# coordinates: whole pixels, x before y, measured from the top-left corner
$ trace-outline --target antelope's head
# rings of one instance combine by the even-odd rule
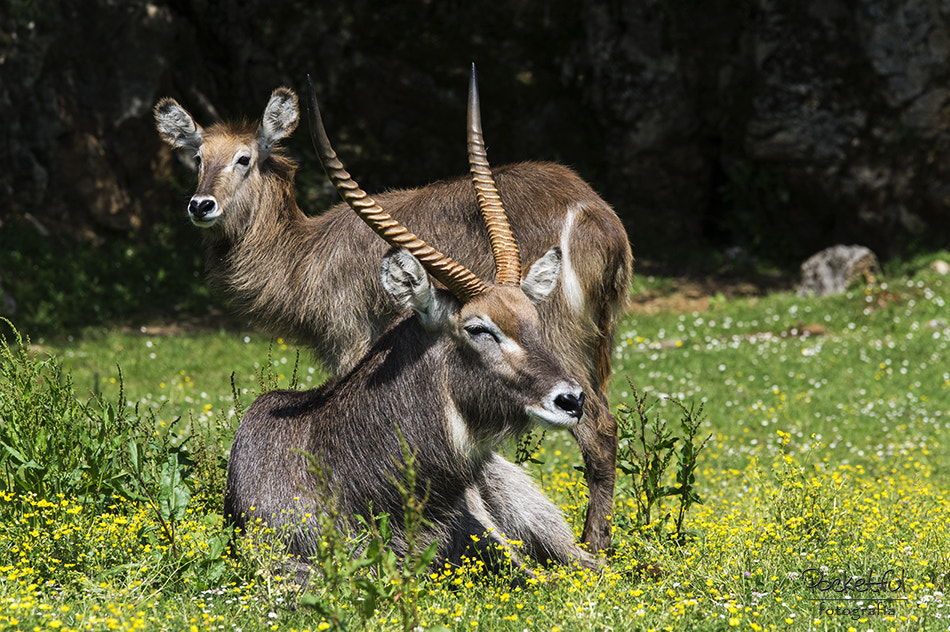
[[[197,227],[206,228],[227,226],[236,231],[247,227],[254,209],[261,206],[261,197],[278,193],[262,185],[265,174],[277,173],[282,181],[292,181],[294,166],[291,161],[274,152],[275,145],[294,131],[299,117],[297,96],[288,88],[277,88],[272,94],[259,124],[255,126],[243,123],[218,124],[205,128],[196,123],[193,117],[173,99],[164,98],[153,108],[157,128],[162,139],[173,148],[186,148],[194,150],[199,169],[198,187],[188,204],[188,217]]]
[[[535,421],[550,427],[570,427],[582,421],[585,395],[576,381],[569,377],[538,334],[538,314],[535,304],[545,299],[556,287],[560,273],[561,251],[555,247],[532,265],[523,280],[519,254],[488,164],[482,136],[476,80],[473,67],[469,99],[469,156],[476,196],[488,232],[496,266],[495,282],[481,280],[465,267],[431,247],[392,218],[363,191],[342,166],[327,137],[311,83],[309,87],[311,133],[315,147],[329,177],[346,203],[379,235],[395,249],[383,259],[381,279],[386,291],[402,306],[413,311],[426,329],[436,332],[451,341],[453,360],[449,362],[450,379],[457,381],[450,386],[475,408],[518,410],[523,421]],[[486,392],[510,405],[506,407],[485,400]],[[430,274],[448,290],[437,288],[429,279]],[[516,420],[513,424],[519,431],[526,424]]]

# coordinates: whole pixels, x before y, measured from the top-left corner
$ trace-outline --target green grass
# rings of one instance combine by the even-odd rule
[[[166,327],[152,328],[163,333],[155,334],[146,326],[137,331],[86,329],[81,338],[33,341],[36,352],[55,356],[70,373],[77,392],[83,396],[99,394],[108,399],[117,396],[121,381],[129,405],[137,403],[154,408],[164,420],[171,421],[179,417],[207,420],[220,411],[227,411],[229,419],[234,417],[232,383],[241,396],[260,391],[262,374],[276,385],[287,388],[294,382],[308,388],[320,385],[326,378],[324,371],[308,352],[290,345],[281,338],[271,338],[256,332],[187,330],[169,334]]]
[[[708,419],[699,435],[714,435],[700,456],[694,490],[704,502],[689,509],[684,531],[693,537],[678,545],[637,526],[629,482],[618,479],[613,556],[601,574],[564,569],[538,569],[538,579],[519,591],[464,570],[426,578],[418,587],[418,624],[422,629],[483,630],[762,630],[942,630],[950,627],[950,519],[948,434],[950,430],[950,280],[927,269],[923,258],[890,270],[886,283],[828,299],[803,299],[787,293],[730,301],[719,297],[705,313],[630,314],[619,327],[611,403],[632,402],[626,376],[673,428],[681,412],[667,398],[703,405]],[[220,485],[210,484],[220,468],[182,468],[201,483],[177,519],[174,551],[158,525],[160,512],[141,499],[130,498],[91,510],[75,498],[4,494],[0,500],[0,630],[93,629],[316,630],[329,625],[320,609],[301,605],[298,590],[271,577],[265,555],[231,560],[221,555]],[[198,433],[225,449],[242,408],[259,390],[292,382],[297,350],[254,333],[187,331],[161,336],[139,331],[88,330],[72,339],[46,337],[32,340],[37,358],[52,353],[83,402],[94,392],[107,402],[123,397],[126,410],[153,411],[158,435]],[[576,448],[568,435],[549,432],[530,468],[579,532],[586,496]],[[819,589],[846,575],[889,580],[903,591],[861,594],[851,586],[849,598],[900,598],[860,612],[857,601],[817,604],[814,599],[845,595]],[[404,629],[398,598],[381,599],[365,627],[382,630]],[[321,382],[324,376],[304,351],[297,366],[298,381],[305,386]],[[335,606],[353,630],[362,628],[355,601],[341,594]],[[331,596],[317,583],[307,591],[324,605]],[[156,496],[171,485],[155,470]],[[673,287],[659,278],[649,285],[657,293]],[[159,446],[157,460],[176,452]],[[643,569],[645,563],[662,568],[658,575]],[[232,375],[241,400],[233,402]]]

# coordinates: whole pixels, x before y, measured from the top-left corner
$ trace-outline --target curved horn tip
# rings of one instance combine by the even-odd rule
[[[313,115],[313,111],[316,110],[317,116],[321,118],[318,107],[314,85],[310,73],[306,73],[307,87],[307,94],[309,103],[311,110],[311,116]]]
[[[471,68],[469,91],[468,112],[468,119],[470,130],[480,134],[482,130],[480,111],[480,101],[477,82],[477,76],[474,61]]]
[[[336,159],[336,155],[332,148],[324,126],[311,75],[307,72],[307,92],[309,111],[310,136],[315,150],[325,170],[327,169],[327,163]]]
[[[311,110],[317,107],[316,95],[314,85],[310,73],[306,73],[307,90],[307,94],[309,103]]]
[[[315,90],[310,72],[306,74],[306,79],[308,91],[308,95],[312,101],[315,101]]]

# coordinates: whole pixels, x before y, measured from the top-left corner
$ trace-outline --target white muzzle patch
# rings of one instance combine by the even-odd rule
[[[572,427],[582,422],[584,418],[583,407],[585,396],[579,384],[562,382],[552,389],[541,406],[526,406],[526,412],[531,419],[543,426],[555,429]]]
[[[221,207],[213,196],[204,195],[200,196],[195,195],[190,199],[188,207],[188,214],[191,221],[194,225],[203,228],[207,228],[213,225],[223,214]]]

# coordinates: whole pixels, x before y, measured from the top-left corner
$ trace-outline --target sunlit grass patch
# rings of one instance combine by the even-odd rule
[[[887,628],[904,629],[900,617],[920,619],[921,610],[947,617],[950,607],[944,600],[950,540],[948,500],[941,488],[943,477],[934,482],[932,465],[918,453],[878,459],[877,464],[888,471],[884,476],[850,465],[829,465],[820,446],[814,446],[804,455],[749,456],[745,469],[704,473],[711,487],[707,504],[696,508],[688,526],[701,536],[689,545],[678,549],[655,547],[640,554],[638,561],[649,557],[663,568],[664,576],[657,584],[643,583],[638,589],[653,597],[648,601],[668,625],[695,616],[720,619],[728,624],[782,625],[786,618],[795,622],[823,620],[825,625],[836,627],[835,618],[822,613],[821,599],[849,597],[852,605],[870,597],[897,598],[894,617],[880,617]],[[816,573],[906,580],[900,593],[822,592],[809,585]],[[632,501],[627,499],[618,511],[633,510]],[[631,540],[621,536],[621,546]]]
[[[946,467],[950,421],[950,329],[948,281],[934,272],[912,270],[909,275],[827,299],[805,299],[786,293],[730,301],[715,299],[711,311],[629,316],[620,324],[611,404],[632,403],[627,375],[637,390],[658,401],[654,411],[674,424],[680,411],[668,399],[705,405],[702,435],[713,433],[694,471],[696,491],[703,502],[689,507],[683,527],[688,539],[656,538],[630,527],[637,504],[621,486],[614,503],[614,549],[603,571],[530,566],[534,576],[519,587],[504,578],[484,578],[476,562],[459,568],[428,570],[405,594],[416,598],[416,628],[462,630],[876,630],[947,630],[950,624],[946,593],[950,585],[950,471]],[[9,490],[0,493],[0,630],[91,630],[114,629],[234,630],[407,629],[399,584],[377,584],[386,596],[364,610],[358,590],[348,593],[324,580],[303,588],[278,573],[285,553],[262,533],[238,538],[236,555],[229,555],[221,511],[224,456],[243,407],[263,388],[317,385],[324,376],[307,355],[284,342],[250,334],[184,333],[174,336],[108,332],[72,341],[42,341],[36,354],[55,353],[46,370],[58,366],[71,375],[76,397],[85,402],[96,389],[118,416],[153,409],[155,427],[137,436],[175,439],[154,446],[153,483],[161,479],[169,454],[180,455],[164,471],[167,488],[176,469],[190,493],[180,510],[149,502],[145,487],[167,501],[175,495],[159,486],[134,486],[138,494],[90,502],[76,495]],[[580,536],[586,504],[586,489],[574,440],[565,433],[549,432],[525,464]],[[336,620],[306,603],[306,595],[338,606]],[[660,511],[675,511],[675,499],[664,498]],[[877,581],[887,585],[877,593],[860,588]],[[373,582],[373,576],[357,571],[352,576]],[[666,286],[659,280],[649,286],[661,293]]]

